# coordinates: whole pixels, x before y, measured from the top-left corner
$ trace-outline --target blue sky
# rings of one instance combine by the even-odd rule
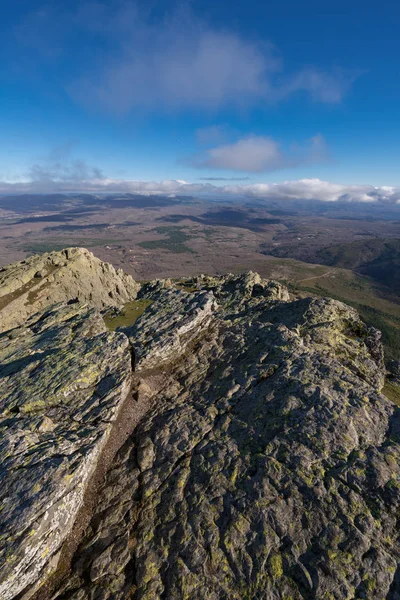
[[[154,182],[180,180],[197,185],[230,187],[278,184],[285,181],[317,180],[343,186],[344,192],[366,186],[383,187],[382,197],[395,194],[387,189],[400,186],[399,152],[400,116],[400,38],[398,34],[400,8],[397,2],[348,1],[227,1],[195,0],[183,4],[169,1],[137,2],[115,0],[104,2],[15,0],[3,6],[0,27],[0,65],[2,92],[0,98],[0,190],[90,188],[90,181],[101,187],[126,187],[128,182]]]

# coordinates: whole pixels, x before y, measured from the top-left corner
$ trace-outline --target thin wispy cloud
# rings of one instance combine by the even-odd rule
[[[101,55],[90,50],[89,42],[83,56],[76,55],[76,77],[62,76],[62,85],[73,100],[91,110],[95,108],[115,114],[124,115],[136,109],[147,110],[197,110],[216,111],[228,107],[246,109],[257,106],[266,107],[299,92],[304,92],[317,102],[339,104],[359,74],[360,70],[324,69],[308,66],[292,71],[285,70],[284,58],[273,45],[264,41],[249,39],[235,31],[224,30],[208,23],[188,9],[174,9],[158,19],[142,4],[126,1],[116,1],[106,4],[95,2],[82,2],[77,10],[49,6],[27,16],[14,32],[18,39],[28,50],[32,48],[57,69],[67,55],[73,56],[73,40],[77,35],[100,41],[103,50]],[[207,133],[218,135],[216,130]]]
[[[313,101],[331,104],[338,104],[349,91],[356,79],[366,72],[362,69],[351,69],[336,68],[331,71],[325,71],[312,67],[307,67],[294,74],[286,81],[278,92],[283,98],[298,92],[304,92],[308,94]]]
[[[48,184],[53,185],[74,184],[80,184],[84,181],[100,180],[104,179],[104,174],[98,167],[89,165],[85,160],[73,157],[73,152],[75,144],[72,142],[67,142],[51,149],[47,156],[43,157],[42,161],[32,165],[26,174],[23,177],[36,186]]]
[[[200,154],[186,160],[193,167],[204,169],[213,169],[239,171],[254,173],[270,172],[286,168],[326,161],[329,156],[327,145],[321,134],[315,136],[303,144],[294,144],[288,149],[283,149],[279,143],[272,138],[263,136],[247,136],[230,144],[225,144],[207,149],[205,153]]]
[[[230,133],[230,128],[222,124],[218,124],[200,128],[196,130],[195,135],[196,141],[198,145],[204,146],[220,144],[226,141]]]
[[[74,159],[65,164],[57,162],[50,164],[36,164],[31,167],[28,173],[28,180],[38,184],[47,182],[52,183],[59,183],[59,184],[75,182],[80,183],[89,180],[100,180],[105,178],[102,171],[96,167],[91,167],[84,160]]]
[[[223,181],[247,181],[251,179],[250,177],[246,176],[244,177],[205,177],[199,178],[199,180],[204,181],[214,182]]]

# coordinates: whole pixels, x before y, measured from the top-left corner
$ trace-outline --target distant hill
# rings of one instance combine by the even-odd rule
[[[367,240],[360,240],[345,244],[341,244],[335,245],[319,250],[317,254],[318,261],[330,266],[335,266],[354,270],[361,274],[366,275],[374,279],[377,283],[389,287],[395,292],[400,291],[400,239],[369,239]]]

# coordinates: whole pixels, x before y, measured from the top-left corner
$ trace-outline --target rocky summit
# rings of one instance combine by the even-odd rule
[[[362,322],[355,310],[333,299],[296,298],[280,283],[262,279],[256,273],[139,283],[80,248],[34,257],[2,269],[1,277],[0,392],[0,598],[6,600],[206,600],[399,600],[400,410],[383,393],[385,371],[380,333]]]
[[[115,270],[113,266],[98,259],[85,248],[70,248],[60,252],[54,252],[33,256],[25,260],[0,269],[0,332],[25,322],[26,318],[37,312],[46,308],[54,303],[74,298],[82,302],[89,302],[91,306],[102,308],[109,306],[117,306],[135,298],[139,286],[130,276],[125,274],[121,269]]]

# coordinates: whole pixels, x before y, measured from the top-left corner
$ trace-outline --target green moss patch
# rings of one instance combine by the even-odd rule
[[[400,387],[388,381],[386,381],[385,385],[382,391],[385,396],[394,403],[399,406],[400,406]]]
[[[282,577],[283,575],[283,569],[282,558],[280,554],[273,554],[270,558],[270,569],[271,575],[273,579],[278,579]]]
[[[120,314],[116,315],[108,315],[104,317],[104,321],[109,331],[114,331],[118,328],[132,326],[152,302],[151,300],[136,300],[126,303],[122,308]]]
[[[193,283],[187,282],[177,282],[175,285],[177,289],[184,291],[188,293],[193,293],[197,291],[198,291],[198,289]]]

